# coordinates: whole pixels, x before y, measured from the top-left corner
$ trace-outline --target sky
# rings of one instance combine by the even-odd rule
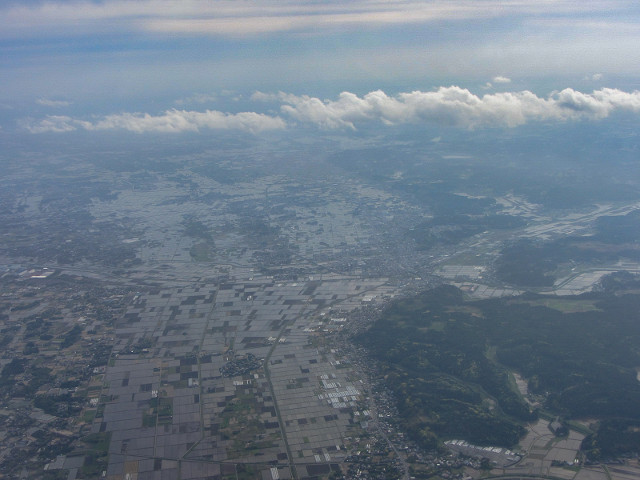
[[[73,132],[127,131],[139,134],[225,131],[245,131],[251,134],[302,127],[351,132],[363,125],[441,124],[468,129],[490,127],[511,128],[535,122],[601,121],[620,112],[640,113],[640,3],[626,0],[436,0],[426,1],[380,0],[314,1],[260,0],[246,1],[142,0],[64,1],[6,0],[0,4],[0,127],[3,132],[64,135]]]

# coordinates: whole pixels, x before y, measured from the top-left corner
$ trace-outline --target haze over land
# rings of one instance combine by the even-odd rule
[[[575,479],[625,479],[640,475],[639,398],[640,172],[639,7],[631,1],[476,1],[230,2],[108,1],[9,1],[0,5],[0,166],[0,285],[0,471],[9,478],[203,479],[208,478],[460,478],[491,473]]]

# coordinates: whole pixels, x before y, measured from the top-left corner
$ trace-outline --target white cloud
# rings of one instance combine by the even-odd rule
[[[606,87],[586,94],[569,88],[555,92],[544,99],[529,91],[499,92],[480,96],[458,86],[449,86],[426,92],[420,91],[406,92],[391,96],[380,90],[371,92],[361,97],[351,92],[342,92],[336,100],[325,100],[305,95],[301,96],[280,92],[276,94],[257,92],[252,95],[252,100],[278,102],[283,115],[300,124],[310,124],[325,129],[356,129],[359,123],[380,122],[387,125],[412,124],[437,124],[471,129],[486,127],[510,128],[536,121],[596,120],[605,118],[617,111],[628,111],[640,113],[640,91],[627,92]],[[124,113],[108,115],[90,122],[66,116],[49,116],[39,121],[26,121],[21,124],[33,133],[52,132],[65,132],[81,129],[92,131],[119,129],[138,133],[153,132],[174,133],[212,129],[230,129],[253,132],[286,128],[288,124],[282,117],[253,112],[230,113],[208,110],[203,112],[172,109],[158,115],[143,113]]]
[[[40,98],[35,101],[40,105],[51,107],[63,107],[71,105],[71,102],[67,101],[59,100],[54,100],[42,98]]]
[[[251,95],[250,99],[253,101],[268,102],[277,101],[280,99],[280,95],[286,95],[282,92],[278,93],[278,94],[262,92],[260,91],[256,91]]]
[[[587,94],[570,89],[555,92],[547,98],[538,97],[530,91],[503,92],[478,96],[465,89],[455,86],[450,86],[427,92],[415,91],[390,97],[381,91],[371,92],[361,97],[345,91],[335,100],[323,100],[307,96],[298,96],[281,93],[277,96],[284,104],[281,108],[282,112],[296,121],[314,124],[325,129],[342,128],[355,129],[358,122],[379,121],[385,124],[422,123],[434,123],[467,128],[490,127],[514,127],[531,121],[585,119],[599,119],[607,117],[616,110],[626,110],[640,112],[640,91],[630,93],[614,89],[603,89]]]
[[[72,118],[68,116],[51,115],[39,121],[34,121],[30,119],[24,120],[19,124],[32,133],[43,133],[48,132],[61,133],[73,131],[79,128],[91,126],[88,122],[83,122]]]
[[[511,79],[507,77],[503,76],[496,76],[491,80],[495,83],[505,84],[511,82]]]
[[[202,129],[223,130],[238,130],[256,133],[263,131],[286,128],[285,122],[280,118],[253,112],[244,112],[233,114],[216,111],[207,110],[203,112],[179,110],[173,109],[156,116],[145,113],[125,113],[109,115],[93,122],[79,120],[66,116],[49,116],[37,122],[28,121],[21,124],[32,133],[57,132],[67,132],[79,129],[94,131],[119,129],[139,133],[153,132],[164,133],[196,132]]]

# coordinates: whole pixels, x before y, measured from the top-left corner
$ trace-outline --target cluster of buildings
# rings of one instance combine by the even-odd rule
[[[263,363],[263,359],[258,358],[251,353],[249,353],[243,356],[234,358],[218,369],[223,377],[232,377],[245,375],[262,367]]]

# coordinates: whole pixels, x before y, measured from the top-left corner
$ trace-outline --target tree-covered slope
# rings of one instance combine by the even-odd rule
[[[605,292],[577,297],[546,297],[533,295],[478,301],[464,301],[461,291],[447,285],[414,297],[397,301],[390,305],[369,330],[358,338],[378,361],[391,387],[397,395],[402,423],[415,438],[428,448],[436,445],[438,439],[460,437],[479,444],[514,445],[523,432],[522,423],[535,417],[514,387],[509,371],[517,371],[529,380],[529,390],[544,399],[544,408],[569,418],[623,419],[640,422],[640,383],[636,378],[636,367],[640,365],[640,295]]]

